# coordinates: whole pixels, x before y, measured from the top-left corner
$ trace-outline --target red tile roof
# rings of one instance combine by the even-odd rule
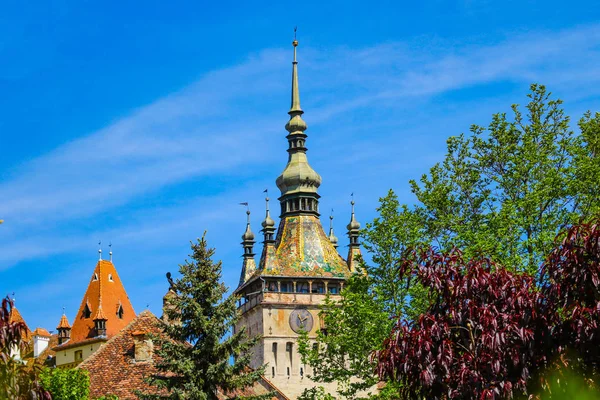
[[[40,336],[49,338],[52,336],[46,329],[38,327],[32,332],[32,336]]]
[[[122,400],[137,399],[134,390],[140,390],[144,392],[151,392],[156,389],[148,385],[143,379],[158,372],[155,367],[153,361],[135,361],[135,336],[143,335],[148,333],[161,335],[163,322],[153,315],[150,311],[146,310],[141,313],[123,329],[77,367],[86,370],[90,373],[90,398],[94,399],[104,395],[113,394],[117,396]],[[263,379],[252,387],[235,394],[242,395],[264,394],[272,391],[276,392],[275,400],[290,400],[282,394],[269,382]],[[228,398],[220,394],[221,399]]]
[[[97,336],[93,319],[99,313],[106,318],[106,336],[109,338],[115,335],[135,318],[135,313],[124,287],[112,262],[105,260],[99,260],[95,268],[90,281],[71,329],[70,340],[66,343],[57,347],[57,351],[66,346],[72,346],[78,342],[87,341]],[[88,307],[91,315],[86,319],[86,306]],[[122,318],[119,318],[119,306],[123,309]],[[100,310],[101,306],[106,312]]]
[[[31,336],[31,331],[20,313],[17,308],[13,306],[11,309],[9,317],[9,323],[20,322],[24,324],[26,328],[26,332],[23,338],[23,341],[27,342],[30,340]]]
[[[65,314],[63,314],[60,321],[58,327],[57,325],[57,329],[66,328],[71,328],[71,326]]]

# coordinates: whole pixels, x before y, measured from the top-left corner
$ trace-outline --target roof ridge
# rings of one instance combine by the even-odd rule
[[[121,338],[125,333],[125,332],[131,328],[133,324],[137,322],[142,315],[143,314],[153,316],[159,323],[165,323],[157,317],[151,312],[149,310],[145,310],[138,315],[130,322],[116,334],[108,340],[102,345],[101,345],[99,349],[94,352],[86,359],[76,366],[76,368],[80,368],[84,366],[93,360],[98,357],[98,356],[103,350],[106,346],[114,341],[118,338]]]

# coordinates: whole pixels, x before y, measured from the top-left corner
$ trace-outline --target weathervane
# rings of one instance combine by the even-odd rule
[[[113,243],[109,242],[109,255],[111,263],[112,261],[112,254],[113,256],[112,249],[112,244]]]
[[[98,243],[99,249],[98,251],[99,255],[99,260],[102,260],[102,255],[101,240],[100,239]]]

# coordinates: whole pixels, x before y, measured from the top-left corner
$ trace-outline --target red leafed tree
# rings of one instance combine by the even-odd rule
[[[549,367],[571,369],[588,382],[596,381],[600,370],[600,233],[600,224],[582,224],[570,228],[562,235],[563,239],[550,254],[539,272],[539,283],[530,275],[513,273],[484,259],[465,261],[458,249],[446,255],[431,250],[404,262],[400,268],[400,275],[414,279],[431,290],[430,308],[414,322],[399,321],[381,351],[376,354],[380,377],[399,381],[407,398],[447,399],[502,399],[528,393],[528,389],[547,387],[548,382],[531,378],[544,375]]]
[[[411,398],[443,399],[461,398],[494,399],[509,397],[514,393],[525,391],[531,367],[539,362],[536,352],[536,338],[540,331],[539,326],[547,323],[545,315],[538,314],[536,305],[540,303],[542,294],[537,290],[534,278],[528,275],[512,273],[486,260],[464,261],[458,249],[446,255],[430,250],[413,262],[407,261],[401,268],[401,275],[412,274],[423,286],[431,288],[431,305],[428,311],[413,323],[399,320],[391,336],[386,340],[383,350],[376,355],[379,359],[378,372],[381,377],[401,381],[405,396]]]
[[[0,310],[0,399],[33,400],[51,400],[50,394],[42,388],[39,379],[39,366],[28,367],[24,362],[14,357],[15,350],[22,351],[27,344],[24,339],[26,330],[26,325],[22,322],[12,322],[10,317],[13,303],[9,297],[2,299]]]
[[[541,270],[541,274],[544,284],[542,290],[547,300],[546,306],[556,314],[556,321],[553,332],[555,350],[560,353],[563,366],[576,368],[586,379],[597,378],[600,367],[600,220],[592,224],[579,224],[568,230],[561,243],[552,252]]]

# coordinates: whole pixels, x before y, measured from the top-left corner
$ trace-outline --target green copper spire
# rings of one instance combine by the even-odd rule
[[[282,209],[281,215],[306,214],[318,215],[318,195],[317,190],[321,183],[321,176],[313,170],[307,160],[305,143],[307,135],[303,132],[308,128],[302,117],[303,111],[300,106],[300,99],[298,82],[297,53],[298,40],[293,40],[294,54],[292,73],[292,82],[291,105],[289,112],[290,119],[284,128],[288,131],[287,139],[289,144],[288,151],[288,162],[282,174],[277,178],[276,183],[281,192],[280,200]]]
[[[266,213],[265,218],[261,224],[263,228],[262,231],[264,235],[264,243],[274,243],[275,241],[274,237],[275,227],[275,221],[271,218],[269,210],[269,197],[265,197],[266,207]]]
[[[298,85],[297,60],[297,52],[298,40],[293,41],[294,52],[292,78],[292,92],[290,114],[290,116],[292,112],[299,112],[301,115],[303,112],[300,105],[300,98]]]
[[[335,237],[333,226],[333,218],[334,220],[333,212],[333,208],[330,217],[330,226],[329,233],[328,237],[330,241],[337,250],[338,244],[338,239],[336,235]]]

